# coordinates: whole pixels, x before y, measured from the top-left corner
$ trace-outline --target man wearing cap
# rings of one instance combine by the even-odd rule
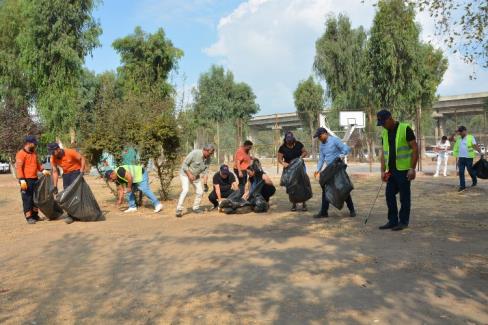
[[[61,149],[58,143],[50,143],[48,146],[48,152],[51,156],[50,160],[52,168],[52,177],[54,188],[54,192],[57,193],[57,189],[59,174],[58,167],[62,169],[63,189],[68,188],[77,178],[79,176],[83,174],[85,167],[85,158],[80,153],[73,149]],[[68,224],[74,222],[76,218],[69,215],[63,220]]]
[[[234,161],[234,173],[237,175],[239,183],[239,189],[242,196],[244,194],[248,176],[247,173],[247,167],[252,163],[252,158],[249,152],[252,150],[253,144],[250,140],[246,140],[241,147],[238,148],[235,154]]]
[[[149,184],[148,174],[142,165],[124,165],[111,170],[107,170],[104,174],[106,179],[116,183],[118,188],[118,199],[117,204],[121,205],[123,201],[124,193],[127,195],[127,200],[129,204],[129,208],[123,212],[129,213],[137,211],[136,202],[136,198],[134,194],[134,190],[139,190],[150,199],[154,207],[154,212],[157,213],[161,211],[163,207],[162,205],[151,190]]]
[[[219,172],[215,173],[213,177],[213,184],[214,188],[208,197],[209,201],[214,205],[214,209],[218,207],[220,202],[223,198],[228,198],[236,190],[238,190],[238,183],[235,176],[230,171],[228,165],[222,164],[220,168]]]
[[[381,180],[387,182],[385,195],[388,208],[388,222],[384,225],[379,227],[380,230],[390,229],[394,231],[399,231],[408,227],[411,207],[411,181],[415,179],[416,175],[415,169],[418,161],[418,149],[414,132],[408,124],[395,121],[388,110],[381,110],[377,115],[377,125],[383,127],[382,136],[382,143],[383,149],[380,156],[381,166]],[[401,209],[398,211],[396,196],[400,192]]]
[[[314,138],[318,138],[320,142],[319,153],[319,159],[317,169],[314,174],[316,178],[319,173],[320,173],[325,163],[328,165],[332,164],[337,159],[343,159],[346,155],[350,153],[351,149],[338,138],[329,134],[325,128],[321,127],[315,132]],[[313,218],[324,218],[328,217],[329,202],[326,197],[324,187],[322,190],[322,203],[320,212]],[[350,217],[355,217],[356,214],[351,195],[349,195],[345,201],[350,213]]]
[[[462,192],[466,189],[465,178],[465,169],[467,169],[468,173],[471,177],[473,187],[477,185],[477,178],[476,171],[472,167],[473,161],[476,156],[475,150],[481,154],[480,148],[475,139],[473,135],[467,133],[467,130],[465,126],[459,126],[457,131],[459,135],[456,139],[453,149],[453,154],[457,159],[457,164],[459,172],[459,176],[460,184],[458,192]]]
[[[297,141],[292,132],[289,131],[285,133],[284,142],[280,147],[278,151],[278,163],[282,165],[284,169],[288,168],[289,164],[295,159],[300,158],[305,158],[308,154],[303,144],[299,141]],[[296,203],[292,203],[291,211],[297,211],[297,207]],[[307,211],[306,202],[302,202],[302,211]]]
[[[195,197],[193,205],[193,211],[198,214],[203,212],[200,208],[201,199],[204,191],[208,191],[208,184],[207,186],[208,175],[207,175],[212,156],[215,150],[213,145],[207,143],[202,150],[196,149],[188,154],[183,163],[180,172],[180,178],[182,189],[178,202],[176,212],[176,217],[182,217],[184,208],[183,205],[189,190],[190,183],[194,185],[195,191]],[[204,185],[202,188],[201,176],[202,176]]]
[[[35,205],[33,199],[38,179],[37,173],[41,171],[47,176],[49,175],[49,171],[43,169],[38,159],[36,151],[37,139],[33,136],[30,135],[25,137],[23,147],[16,155],[16,173],[19,181],[24,215],[28,224],[35,224],[36,222],[41,220],[38,214],[38,209]]]

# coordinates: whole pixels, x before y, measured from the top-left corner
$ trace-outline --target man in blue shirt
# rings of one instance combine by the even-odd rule
[[[320,126],[315,133],[314,138],[318,138],[320,142],[320,147],[319,151],[320,155],[315,176],[319,174],[323,167],[325,162],[328,165],[332,164],[337,158],[343,159],[352,150],[338,138],[334,136],[329,135],[326,129]],[[328,217],[328,213],[329,203],[326,197],[324,187],[322,190],[322,203],[320,212],[313,218],[324,218]],[[350,213],[350,217],[355,217],[356,215],[355,208],[350,194],[345,201]]]

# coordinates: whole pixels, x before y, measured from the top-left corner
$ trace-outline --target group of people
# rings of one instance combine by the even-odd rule
[[[381,110],[377,115],[377,125],[383,127],[381,136],[382,148],[380,156],[381,168],[381,180],[386,183],[385,197],[388,209],[388,222],[378,229],[404,230],[409,224],[411,201],[411,183],[416,177],[416,167],[418,160],[418,149],[415,135],[409,124],[396,121],[388,110]],[[26,136],[23,147],[16,155],[16,170],[19,181],[24,213],[27,223],[33,224],[40,220],[38,209],[35,205],[33,199],[39,172],[52,177],[53,193],[57,194],[59,171],[62,171],[63,189],[69,187],[85,170],[86,160],[77,150],[63,148],[57,143],[48,144],[52,172],[43,169],[36,154],[37,139],[33,136]],[[218,208],[220,203],[234,193],[238,192],[240,197],[247,200],[252,192],[258,190],[267,203],[277,190],[271,179],[263,170],[258,160],[252,157],[251,152],[254,143],[248,140],[235,152],[233,173],[228,165],[223,164],[213,176],[213,188],[208,197],[214,209]],[[179,174],[182,189],[178,199],[176,210],[176,217],[182,217],[185,209],[184,204],[191,185],[195,188],[195,195],[192,212],[199,214],[203,212],[200,206],[204,192],[209,192],[208,171],[215,149],[213,145],[209,144],[200,149],[192,150],[183,161]],[[135,191],[139,190],[153,203],[155,213],[160,212],[163,206],[150,189],[148,172],[143,165],[121,165],[104,173],[105,180],[117,183],[118,192],[117,204],[121,205],[126,197],[129,207],[124,211],[128,213],[137,211]],[[466,168],[473,181],[472,186],[477,186],[476,173],[472,168],[475,151],[481,151],[472,135],[467,134],[466,127],[462,126],[457,129],[459,135],[455,140],[453,151],[458,160],[460,184],[459,191],[466,189],[464,174]],[[313,136],[320,142],[318,164],[313,176],[317,177],[324,168],[338,159],[344,159],[352,150],[338,138],[330,134],[326,128],[320,127]],[[286,132],[283,143],[278,150],[278,162],[285,170],[294,159],[307,157],[308,153],[303,144],[295,138],[292,132]],[[439,155],[436,177],[443,160],[445,176],[447,165],[447,152],[449,148],[449,142],[445,136],[438,145]],[[321,199],[321,208],[314,218],[328,218],[329,202],[323,188]],[[351,218],[357,215],[351,195],[345,201]],[[69,224],[77,220],[74,216],[67,215],[64,220]],[[396,194],[400,195],[401,209],[397,205]],[[307,211],[306,202],[302,202],[301,211]],[[297,211],[297,204],[292,202],[291,211]]]

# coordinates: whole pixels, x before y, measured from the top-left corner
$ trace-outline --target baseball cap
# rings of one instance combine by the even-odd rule
[[[31,143],[35,145],[37,145],[37,141],[36,137],[32,135],[29,135],[25,137],[24,140],[25,143]]]
[[[50,143],[46,146],[48,147],[48,152],[49,154],[53,154],[56,149],[60,148],[59,144],[57,143]]]
[[[316,138],[325,133],[327,133],[327,130],[325,128],[321,127],[319,127],[316,131],[315,135],[312,137]]]
[[[105,170],[104,177],[104,178],[108,180],[110,177],[110,176],[113,172],[113,170],[107,170],[106,172]]]
[[[285,141],[287,142],[291,142],[295,141],[295,139],[294,135],[291,131],[287,131],[289,132],[286,132],[285,137]]]
[[[461,126],[458,127],[457,132],[462,132],[467,130],[466,127],[461,125]]]
[[[392,116],[390,112],[388,110],[384,109],[377,113],[377,126],[383,126],[388,119]]]
[[[229,175],[230,173],[230,171],[228,165],[224,164],[220,166],[220,172],[225,175]]]

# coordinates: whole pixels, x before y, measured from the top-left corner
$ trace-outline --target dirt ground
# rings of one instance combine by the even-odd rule
[[[153,214],[150,205],[130,215],[119,212],[101,180],[88,176],[88,181],[106,215],[104,222],[66,224],[62,221],[46,221],[27,226],[21,215],[21,202],[16,181],[9,175],[0,176],[0,323],[5,324],[488,324],[488,182],[480,179],[479,186],[459,195],[456,191],[457,178],[421,176],[413,183],[413,201],[411,227],[403,232],[381,231],[376,228],[386,221],[384,195],[380,196],[369,222],[364,226],[364,219],[379,187],[378,176],[352,175],[355,186],[353,196],[358,212],[358,218],[349,218],[346,211],[330,210],[330,218],[318,220],[311,218],[319,209],[319,186],[314,182],[314,196],[309,205],[309,212],[291,212],[284,189],[279,189],[268,214],[224,215],[212,211],[201,215],[186,214],[181,220],[174,217],[175,201],[166,202],[163,213]],[[176,199],[178,188],[174,185],[172,198]]]

